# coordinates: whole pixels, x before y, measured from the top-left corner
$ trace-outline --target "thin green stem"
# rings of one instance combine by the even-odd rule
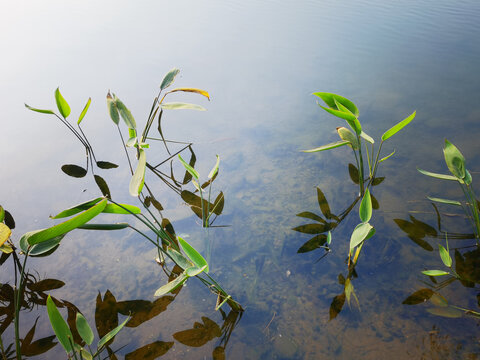
[[[15,315],[14,324],[16,352],[17,360],[21,360],[21,348],[20,344],[19,325],[20,308],[22,303],[21,299],[23,294],[25,274],[25,269],[28,256],[29,248],[25,256],[24,261],[21,270],[20,281],[18,290],[16,285],[15,288],[15,294],[14,299]]]
[[[371,182],[373,182],[374,178],[375,178],[378,167],[380,152],[381,154],[381,149],[383,144],[383,140],[382,140],[379,147],[376,157],[375,163],[374,164],[374,168],[372,174]]]
[[[363,197],[364,191],[364,169],[363,162],[362,149],[361,151],[362,145],[360,135],[356,134],[357,138],[357,141],[359,145],[359,150],[358,148],[359,156],[359,177],[360,191],[360,195],[362,195]]]
[[[123,138],[122,132],[120,129],[120,125],[119,127],[117,123],[118,134],[120,135],[120,139],[122,140],[122,144],[124,151],[125,149],[125,155],[127,156],[128,164],[129,168],[130,166],[130,171],[132,174],[133,176],[133,170],[132,163],[130,160],[130,156],[128,156],[128,153],[127,148],[125,145],[125,141]]]
[[[370,157],[368,149],[368,144],[366,141],[365,144],[366,154],[368,166],[369,171],[369,175],[370,179],[372,175],[372,170],[371,166]]]

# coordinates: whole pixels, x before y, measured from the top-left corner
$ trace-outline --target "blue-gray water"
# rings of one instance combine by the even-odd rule
[[[174,85],[207,89],[212,101],[193,94],[178,95],[177,100],[200,103],[207,112],[166,111],[162,121],[165,135],[170,139],[194,142],[198,171],[206,176],[219,153],[222,164],[213,191],[225,193],[225,209],[215,223],[229,227],[203,230],[182,199],[159,181],[149,181],[177,231],[210,257],[212,274],[247,308],[225,347],[227,359],[343,359],[478,358],[478,320],[468,316],[452,319],[429,314],[427,304],[401,305],[409,295],[431,283],[421,270],[443,267],[436,248],[443,239],[426,239],[435,250],[430,253],[410,240],[393,219],[412,222],[410,216],[437,229],[437,216],[424,195],[462,198],[459,188],[418,174],[416,167],[446,173],[442,151],[444,137],[461,148],[476,185],[480,164],[477,160],[480,110],[480,24],[480,5],[475,1],[268,1],[153,1],[137,3],[123,1],[45,2],[25,1],[18,4],[0,0],[0,44],[3,50],[0,62],[0,97],[2,106],[0,203],[14,215],[17,225],[12,238],[16,244],[24,232],[52,225],[48,216],[100,194],[91,177],[72,179],[59,170],[64,163],[84,163],[84,149],[58,120],[26,110],[23,104],[55,110],[54,91],[58,86],[71,105],[74,122],[89,96],[93,101],[83,125],[99,160],[117,162],[121,168],[102,172],[116,200],[133,204],[136,200],[128,195],[129,173],[117,132],[107,113],[104,97],[110,88],[128,105],[141,128],[164,74],[174,66],[182,70]],[[344,290],[337,277],[347,274],[346,258],[351,231],[359,221],[356,208],[333,232],[332,252],[321,261],[322,249],[298,255],[297,251],[311,236],[291,229],[310,222],[295,215],[307,211],[319,214],[316,187],[320,187],[336,215],[348,207],[359,191],[349,178],[347,165],[355,160],[346,147],[311,155],[299,151],[338,140],[334,129],[344,124],[318,107],[312,91],[334,92],[352,99],[360,109],[360,119],[367,132],[378,140],[384,131],[416,110],[417,118],[383,147],[384,156],[396,149],[396,155],[381,165],[379,173],[386,180],[372,191],[380,204],[371,221],[378,233],[365,244],[356,269],[358,277],[352,280],[361,307],[345,305],[336,318],[329,321],[331,301]],[[98,233],[76,231],[70,234],[52,257],[28,261],[39,277],[61,279],[66,285],[50,294],[75,304],[94,326],[96,297],[109,289],[118,302],[133,300],[154,301],[153,292],[167,280],[154,260],[156,253],[149,244],[132,232]],[[145,345],[159,341],[167,342],[164,358],[210,359],[221,338],[215,337],[199,347],[183,345],[174,334],[191,328],[205,316],[222,326],[222,314],[214,311],[215,299],[201,283],[192,278],[167,309],[138,327],[125,329],[116,337],[113,348],[127,345],[118,353],[120,358]],[[452,304],[478,311],[478,285],[468,288],[456,281],[439,291]],[[40,315],[36,337],[52,335],[44,306],[21,316],[21,338]],[[444,216],[442,225],[448,232],[472,232],[464,218]],[[160,143],[148,150],[148,158],[162,160],[166,154]],[[63,354],[59,345],[38,358],[60,358]],[[11,268],[3,264],[0,282],[12,282]],[[450,248],[465,246],[465,241],[451,239]],[[12,327],[1,338],[10,343]],[[103,221],[126,220],[105,215]],[[454,212],[450,207],[440,207],[443,213]]]

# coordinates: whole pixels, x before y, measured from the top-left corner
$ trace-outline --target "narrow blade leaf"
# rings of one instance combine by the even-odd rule
[[[140,153],[138,162],[137,167],[134,174],[131,179],[129,187],[129,191],[131,195],[137,197],[141,192],[143,188],[145,176],[146,164],[146,154],[144,150],[140,149],[139,152]]]
[[[206,111],[206,109],[200,105],[187,103],[179,102],[171,102],[169,103],[162,103],[161,105],[162,109],[173,110],[177,110],[184,109],[202,111]]]
[[[184,252],[195,265],[198,268],[202,268],[206,266],[205,272],[209,272],[208,264],[201,254],[183,239],[180,237],[178,237],[178,240]]]
[[[424,273],[422,274],[429,276],[438,276],[449,275],[449,273],[441,270],[426,270],[421,272]]]
[[[113,98],[117,109],[121,117],[122,118],[129,129],[136,129],[136,123],[134,118],[130,111],[119,98],[114,95],[113,94]]]
[[[322,99],[327,105],[328,106],[333,109],[337,109],[337,103],[339,103],[346,107],[349,111],[357,117],[359,116],[359,112],[358,109],[354,103],[350,100],[342,96],[336,94],[323,92],[316,92],[312,94]]]
[[[178,157],[180,161],[188,172],[197,180],[199,180],[199,175],[197,171],[194,168],[184,161],[180,154],[179,153]]]
[[[427,196],[428,199],[435,202],[447,204],[452,205],[461,206],[461,203],[458,201],[446,199],[441,198],[431,197]]]
[[[443,263],[448,267],[450,268],[452,265],[452,259],[449,253],[443,246],[439,244],[439,253]]]
[[[416,115],[416,111],[415,110],[412,114],[400,122],[395,125],[384,133],[382,136],[382,141],[384,141],[388,139],[394,135],[406,126],[414,119]]]
[[[79,117],[77,124],[80,125],[81,122],[85,116],[88,110],[91,103],[91,98],[89,98],[86,104]]]
[[[78,229],[91,230],[108,230],[106,231],[115,230],[120,230],[129,227],[129,223],[118,223],[114,224],[85,224],[81,226],[78,227]]]
[[[177,88],[170,91],[168,92],[171,93],[180,91],[183,92],[191,92],[199,94],[204,96],[207,97],[208,100],[210,100],[210,97],[208,92],[204,90],[193,88]]]
[[[62,117],[67,118],[70,114],[71,110],[70,107],[67,102],[63,97],[60,92],[59,88],[57,88],[55,92],[55,98],[57,105],[59,111],[62,116]]]
[[[25,107],[30,110],[36,112],[47,114],[55,114],[52,110],[48,110],[42,109],[34,108],[26,104],[25,103]]]
[[[97,345],[97,348],[100,349],[107,343],[116,336],[119,331],[124,327],[131,318],[129,315],[124,321],[124,322],[119,325],[114,329],[109,332],[101,339]]]
[[[110,117],[115,124],[118,125],[119,123],[119,113],[117,107],[113,98],[109,91],[107,95],[107,106]]]
[[[423,174],[427,176],[439,179],[446,180],[458,181],[458,180],[455,176],[443,174],[440,174],[431,172],[418,168],[417,169],[418,171]]]
[[[445,146],[443,150],[446,163],[451,173],[456,177],[463,180],[465,177],[465,159],[460,151],[451,143],[445,138]]]
[[[387,156],[382,158],[382,159],[379,160],[379,164],[380,163],[388,159],[395,154],[395,150]]]
[[[219,155],[216,155],[217,161],[216,159],[216,163],[208,175],[208,178],[211,179],[217,174],[219,167],[220,159]]]
[[[165,76],[160,86],[160,89],[163,90],[168,87],[172,84],[175,78],[180,71],[179,69],[175,68],[174,68],[168,72]]]
[[[176,278],[172,281],[166,284],[161,287],[155,292],[154,296],[158,297],[167,294],[172,291],[173,291],[184,284],[183,283],[188,279],[188,276],[184,273],[182,273]]]
[[[302,152],[310,153],[314,152],[318,152],[335,148],[349,144],[350,142],[345,140],[341,140],[336,142],[321,146],[320,147],[308,150],[302,150]]]

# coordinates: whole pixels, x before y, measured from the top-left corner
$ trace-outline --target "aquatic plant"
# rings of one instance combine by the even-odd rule
[[[430,200],[439,203],[462,207],[463,210],[470,221],[474,230],[476,240],[478,245],[480,240],[480,223],[479,204],[473,189],[472,181],[472,177],[469,171],[467,170],[464,157],[457,147],[446,139],[443,151],[446,164],[451,174],[452,175],[435,173],[417,168],[419,172],[430,177],[450,181],[456,181],[459,185],[465,197],[465,201],[463,203],[459,201],[435,197],[426,197]]]
[[[312,94],[323,100],[326,106],[318,105],[323,109],[329,113],[337,117],[345,120],[353,132],[345,127],[337,127],[337,132],[341,140],[339,141],[308,150],[304,150],[304,152],[310,153],[328,150],[347,145],[351,148],[354,154],[359,174],[359,179],[360,195],[363,196],[365,189],[369,187],[375,179],[379,164],[394,155],[395,151],[380,159],[380,155],[383,143],[409,124],[416,117],[416,112],[414,112],[406,118],[395,125],[388,130],[382,135],[380,144],[377,152],[375,156],[374,139],[363,130],[359,118],[359,111],[356,105],[348,99],[342,96],[330,93],[322,92],[316,92]],[[365,145],[366,157],[362,154],[362,139],[365,140]],[[365,158],[368,166],[368,178],[366,177],[364,168]],[[370,151],[368,145],[370,143]]]

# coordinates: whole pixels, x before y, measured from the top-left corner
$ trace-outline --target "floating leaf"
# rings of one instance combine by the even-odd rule
[[[160,86],[160,89],[163,90],[168,87],[172,84],[175,78],[180,71],[179,69],[175,68],[174,68],[168,72],[165,76]]]
[[[102,212],[104,213],[127,214],[138,214],[142,212],[137,206],[126,204],[118,204],[110,203],[105,206]],[[100,197],[95,199],[94,199],[74,206],[61,212],[52,218],[53,219],[68,217],[76,214],[88,209],[104,198]]]
[[[459,206],[463,205],[458,201],[445,199],[440,198],[432,197],[427,196],[428,199],[434,202],[442,203],[451,205],[455,205]]]
[[[425,288],[415,292],[412,294],[401,303],[403,304],[410,305],[414,305],[422,303],[430,299],[434,293],[431,289],[427,288]]]
[[[366,223],[371,219],[372,213],[372,203],[370,193],[368,187],[365,191],[364,195],[359,208],[359,216],[362,221],[362,222]]]
[[[65,118],[67,118],[69,115],[71,111],[71,110],[67,102],[63,97],[60,92],[59,88],[57,88],[55,92],[55,97],[57,105],[57,107],[61,115]]]
[[[79,117],[77,124],[79,125],[85,116],[88,110],[91,103],[91,98],[89,98],[86,104]]]
[[[302,152],[310,153],[314,152],[318,152],[335,148],[349,144],[350,144],[350,142],[345,140],[341,140],[336,142],[321,146],[320,147],[308,150],[302,150]]]
[[[110,117],[115,124],[118,125],[119,123],[119,113],[117,107],[113,98],[109,91],[107,95],[107,106]]]
[[[179,102],[171,102],[169,103],[162,103],[161,105],[162,109],[173,110],[185,109],[192,110],[202,111],[206,111],[206,109],[200,105],[187,103]]]
[[[129,187],[129,191],[132,196],[139,196],[143,188],[145,178],[146,164],[146,155],[145,150],[139,149],[139,158],[138,162],[137,167],[134,174],[131,179]]]
[[[208,273],[209,271],[208,264],[201,254],[188,243],[183,239],[181,237],[177,237],[180,244],[184,252],[195,265],[198,268],[202,268],[206,266],[205,272]]]
[[[452,307],[439,307],[437,308],[431,308],[427,309],[428,312],[434,315],[450,318],[458,318],[463,316],[463,312],[459,310]]]
[[[72,164],[66,164],[61,167],[61,170],[66,174],[72,177],[80,178],[84,177],[87,173],[87,170],[82,167]]]
[[[103,195],[104,196],[108,198],[111,198],[111,196],[109,188],[105,180],[100,176],[95,174],[94,177],[96,183]]]
[[[375,231],[375,230],[371,224],[367,223],[362,223],[358,225],[357,226],[352,233],[350,241],[350,251],[351,251],[356,247],[360,245],[361,243],[369,238],[374,235]]]
[[[382,159],[379,160],[379,164],[380,163],[388,159],[395,154],[395,150],[387,156],[382,158]]]
[[[122,323],[114,329],[112,330],[108,333],[101,339],[97,345],[97,348],[100,349],[112,339],[116,336],[116,335],[126,324],[130,319],[130,316],[128,316],[124,321],[123,323]]]
[[[450,171],[453,175],[459,179],[465,179],[465,160],[463,156],[459,150],[451,143],[445,138],[445,146],[443,150],[446,163]]]
[[[217,154],[216,157],[216,163],[208,175],[208,178],[211,179],[217,174],[219,168],[220,158]]]
[[[1,246],[10,238],[11,234],[11,230],[8,226],[3,223],[0,223],[0,246]]]
[[[118,165],[110,162],[102,161],[97,161],[96,163],[99,168],[103,169],[107,169],[118,168]]]
[[[199,173],[191,166],[184,161],[180,154],[179,153],[178,157],[180,161],[187,171],[197,180],[199,180]]]
[[[457,181],[459,180],[454,176],[444,174],[440,174],[431,172],[417,168],[418,171],[423,174],[430,177],[446,180],[450,180]]]
[[[32,111],[33,111],[46,114],[56,114],[51,110],[46,110],[42,109],[34,108],[26,104],[24,104],[26,108]]]
[[[171,93],[180,91],[185,92],[190,92],[197,93],[206,97],[210,100],[210,97],[208,92],[204,90],[193,88],[177,88],[170,91],[168,92]]]
[[[330,108],[334,109],[338,109],[337,107],[337,103],[339,103],[346,107],[351,113],[357,117],[359,116],[359,112],[358,109],[354,103],[348,99],[339,95],[331,93],[321,92],[316,92],[312,94],[322,99]]]
[[[185,273],[181,273],[178,277],[166,284],[161,287],[155,292],[154,296],[162,296],[170,292],[171,292],[184,284],[184,283],[188,278],[186,274]]]
[[[382,141],[384,141],[388,139],[394,135],[406,126],[414,119],[416,115],[416,111],[415,110],[412,114],[400,122],[395,125],[384,133],[382,136]]]
[[[449,273],[441,270],[426,270],[421,272],[424,273],[422,274],[429,276],[438,276],[449,275]]]
[[[178,266],[184,270],[185,270],[195,265],[182,254],[174,249],[169,247],[168,249],[167,247],[167,253]]]
[[[59,341],[67,353],[71,352],[73,350],[70,341],[74,342],[73,341],[73,336],[70,329],[58,310],[55,304],[50,295],[49,295],[47,299],[47,310],[51,325]]]
[[[443,246],[439,244],[439,251],[442,262],[446,265],[444,266],[451,267],[452,265],[452,258],[451,258],[449,253]]]
[[[116,95],[112,95],[117,109],[121,117],[124,121],[128,128],[133,130],[136,129],[136,123],[134,118],[130,111]]]
[[[74,206],[61,212],[54,216],[50,218],[55,219],[71,216],[89,208],[101,201],[103,199],[102,197],[98,197],[98,198],[93,199]]]

